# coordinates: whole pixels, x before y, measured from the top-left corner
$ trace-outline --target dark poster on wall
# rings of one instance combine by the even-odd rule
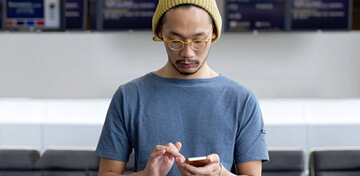
[[[44,1],[42,0],[8,0],[7,3],[7,18],[44,18]]]
[[[286,5],[285,0],[227,0],[225,6],[226,20],[226,31],[238,31],[261,30],[285,30],[285,17]]]
[[[291,0],[291,29],[294,30],[345,30],[350,29],[350,17],[349,13],[350,5],[350,0]]]
[[[356,30],[360,30],[360,0],[353,0],[353,6],[352,21],[352,29]]]
[[[66,0],[65,8],[66,10],[65,14],[66,20],[66,29],[75,30],[82,30],[86,29],[86,19],[85,17],[87,5],[86,0]]]
[[[122,30],[135,29],[133,30],[140,29],[152,29],[152,17],[155,11],[158,1],[159,0],[104,0],[102,4],[102,18],[100,22],[102,23],[101,28],[104,30]]]
[[[4,29],[3,28],[3,15],[2,17],[3,9],[2,0],[0,0],[0,30]]]
[[[87,28],[91,30],[96,30],[97,28],[96,21],[97,23],[97,10],[98,6],[97,4],[97,0],[90,0],[88,1],[88,5],[87,22],[88,24]]]
[[[6,26],[5,24],[6,29],[13,30],[33,30],[37,29],[46,30],[62,30],[64,26],[64,16],[63,9],[64,1],[60,0],[6,0],[4,5],[6,5],[6,14],[4,18]]]

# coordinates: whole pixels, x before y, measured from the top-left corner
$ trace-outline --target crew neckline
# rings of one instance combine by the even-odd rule
[[[170,78],[162,77],[158,75],[153,72],[151,72],[148,74],[156,79],[161,80],[168,82],[173,82],[180,83],[178,82],[185,83],[192,83],[205,82],[214,81],[222,78],[223,77],[220,73],[218,76],[211,78],[202,78],[188,79],[174,78]]]

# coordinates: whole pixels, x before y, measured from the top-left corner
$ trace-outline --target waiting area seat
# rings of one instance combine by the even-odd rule
[[[39,170],[34,167],[36,162],[40,159],[40,155],[39,151],[31,149],[1,149],[0,152],[0,176],[40,176],[40,170]]]
[[[0,149],[0,176],[96,176],[98,172],[100,159],[93,150],[79,150],[51,149],[47,150],[40,156],[40,151],[28,149]],[[315,150],[311,151],[309,161],[309,176],[360,176],[360,149],[344,149],[338,150]],[[269,150],[270,161],[263,164],[263,176],[305,176],[305,167],[304,152],[301,150]],[[125,171],[126,175],[134,171],[134,161],[135,157],[133,152],[130,157]]]
[[[135,153],[133,150],[131,154],[130,154],[128,162],[127,161],[126,167],[124,173],[125,174],[129,174],[134,172],[135,166]]]
[[[301,150],[269,150],[269,153],[270,161],[263,164],[262,175],[265,176],[303,176],[305,173],[304,152]]]
[[[324,149],[320,150],[315,150],[311,151],[310,155],[309,168],[309,176],[360,176],[360,149]]]
[[[95,151],[89,150],[60,150],[50,149],[52,150],[47,150],[42,154],[40,159],[36,165],[40,170],[41,168],[42,176],[91,176],[96,175],[99,167],[99,157],[95,153]]]

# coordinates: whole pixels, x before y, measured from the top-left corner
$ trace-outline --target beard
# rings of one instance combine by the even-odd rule
[[[200,61],[194,60],[188,60],[182,59],[184,60],[178,60],[174,63],[176,64],[172,63],[173,66],[180,74],[185,75],[192,75],[198,72],[198,69],[199,71],[203,64],[202,62],[201,66],[200,63]],[[197,66],[199,65],[200,65],[196,70],[194,71],[182,71],[176,66],[179,64],[184,63],[187,62],[188,62]]]
[[[204,64],[205,63],[206,63],[209,52],[208,52],[206,56],[205,55],[205,59],[201,64],[200,61],[196,60],[188,59],[183,59],[175,61],[175,63],[171,62],[170,57],[169,60],[170,62],[173,67],[182,75],[192,75],[196,73],[201,69]],[[197,65],[199,67],[196,70],[192,71],[183,71],[179,68],[176,66],[179,64],[184,63],[187,62]]]

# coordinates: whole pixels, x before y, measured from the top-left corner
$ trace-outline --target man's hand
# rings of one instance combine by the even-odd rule
[[[165,176],[169,172],[173,165],[175,160],[175,158],[180,158],[184,160],[184,157],[179,152],[182,146],[180,142],[178,142],[174,145],[173,143],[169,143],[165,145],[157,145],[151,154],[148,162],[146,167],[143,171],[144,176]]]
[[[206,165],[202,167],[197,167],[187,164],[183,158],[177,157],[176,159],[176,163],[179,170],[183,176],[201,175],[212,176],[219,176],[220,172],[221,172],[222,166],[220,166],[220,159],[218,155],[216,154],[212,154],[207,156],[208,160],[209,158],[209,164]]]

